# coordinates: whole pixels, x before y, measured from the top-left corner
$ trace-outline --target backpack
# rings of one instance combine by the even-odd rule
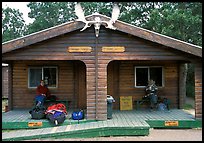
[[[163,103],[159,103],[158,106],[158,110],[160,111],[164,111],[168,110],[166,105]]]
[[[55,110],[54,114],[50,113],[47,114],[46,117],[49,121],[50,123],[57,126],[57,125],[61,124],[65,121],[66,117],[64,112],[56,111]]]
[[[34,119],[41,119],[45,118],[45,112],[46,110],[44,106],[40,105],[41,106],[35,106],[28,112],[31,114],[31,118]]]
[[[45,113],[47,114],[46,117],[49,121],[50,123],[54,125],[58,125],[63,123],[65,121],[67,112],[66,110],[66,106],[64,104],[60,103],[57,104],[51,105],[47,108],[47,109]]]
[[[75,120],[80,120],[84,118],[84,114],[82,110],[78,111],[74,111],[72,114],[72,119]]]

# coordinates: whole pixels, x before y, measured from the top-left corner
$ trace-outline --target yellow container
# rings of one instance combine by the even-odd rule
[[[132,110],[133,106],[132,105],[132,96],[120,96],[120,110]]]

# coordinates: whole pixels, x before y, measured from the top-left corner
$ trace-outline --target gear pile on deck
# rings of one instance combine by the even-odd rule
[[[45,105],[40,104],[36,104],[29,112],[31,114],[31,118],[34,119],[48,119],[50,123],[56,126],[61,124],[65,121],[67,113],[66,107],[65,105],[61,103],[56,103],[58,104],[51,104],[51,105],[47,107],[47,109],[43,106]]]
[[[148,84],[145,89],[146,93],[146,94],[144,97],[143,95],[142,102],[146,101],[149,102],[150,106],[150,109],[156,109],[161,111],[168,110],[169,110],[169,106],[170,102],[167,98],[162,98],[157,96],[158,87],[156,85],[154,80],[150,80],[149,79]]]

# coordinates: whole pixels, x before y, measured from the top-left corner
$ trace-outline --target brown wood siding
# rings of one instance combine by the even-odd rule
[[[86,96],[87,98],[86,91],[86,67],[84,63],[80,61],[74,61],[74,73],[75,85],[74,85],[75,87],[74,92],[76,96],[75,97],[73,100],[73,102],[75,106],[74,108],[77,109],[77,108],[80,109],[86,109],[86,99],[87,101]]]
[[[25,48],[14,51],[10,53],[6,53],[3,57],[4,60],[19,60],[17,59],[26,60],[66,60],[79,59],[83,60],[88,58],[89,59],[94,59],[94,48],[96,45],[96,41],[95,34],[91,27],[83,32],[74,31],[54,38],[28,46]],[[99,47],[99,59],[124,60],[130,59],[145,60],[151,59],[160,60],[188,60],[190,56],[187,56],[180,52],[164,46],[136,37],[128,35],[118,31],[114,31],[107,29],[101,28],[97,47]],[[90,46],[93,48],[93,52],[89,53],[71,53],[67,52],[68,46]],[[101,53],[101,46],[125,46],[125,53]]]
[[[31,60],[37,63],[49,62],[47,63],[51,64],[58,59],[57,65],[60,67],[59,78],[59,90],[53,90],[52,92],[59,95],[64,98],[69,98],[73,97],[74,85],[69,83],[73,81],[74,77],[73,72],[69,74],[69,71],[73,71],[73,64],[66,61],[75,60],[80,60],[84,62],[86,66],[86,74],[87,116],[88,119],[106,119],[107,106],[106,103],[106,95],[110,93],[107,90],[107,80],[109,80],[107,76],[107,67],[109,62],[114,61],[119,61],[122,63],[118,66],[119,76],[118,74],[119,80],[117,81],[115,77],[113,78],[114,82],[118,82],[119,82],[118,89],[118,93],[114,94],[114,96],[119,96],[134,95],[134,100],[144,95],[143,89],[138,89],[134,88],[134,64],[138,65],[154,64],[163,62],[165,73],[165,87],[160,92],[171,100],[172,107],[177,107],[178,101],[178,69],[176,61],[189,61],[195,57],[177,50],[161,45],[124,33],[117,31],[106,29],[101,25],[100,32],[98,39],[95,36],[95,32],[93,27],[91,27],[82,32],[78,30],[40,42],[34,44],[18,50],[10,52],[4,54],[2,58],[4,61],[11,60]],[[15,79],[13,83],[15,93],[13,93],[15,100],[14,107],[30,107],[30,105],[34,96],[33,91],[28,92],[26,88],[27,86],[27,74],[24,73],[25,63],[17,62],[14,66],[14,74]],[[69,53],[67,50],[69,46],[92,46],[92,52],[82,53]],[[125,46],[125,52],[119,53],[102,53],[102,46]],[[20,98],[24,96],[15,91],[19,88],[19,91],[22,87],[21,93],[26,93],[27,96],[25,100],[29,102],[25,106],[20,103]],[[115,103],[114,108],[118,108],[118,98],[116,98],[117,103]],[[95,47],[97,47],[98,54],[96,59]],[[128,61],[133,59],[133,63]],[[175,61],[169,63],[165,61]],[[69,88],[65,88],[67,83]],[[15,85],[19,82],[19,86]],[[99,71],[97,74],[95,70]],[[116,69],[112,72],[115,73]],[[138,97],[134,94],[137,93]],[[66,78],[68,76],[71,78]],[[32,96],[29,94],[32,93]]]
[[[195,117],[198,119],[202,119],[202,63],[196,63],[195,66]]]
[[[47,61],[37,61],[39,62],[33,61],[21,61],[19,62],[14,62],[13,67],[13,107],[16,108],[31,108],[33,105],[33,101],[36,95],[36,88],[34,89],[28,88],[28,67],[31,66],[42,66],[44,65],[49,66],[47,65],[54,66],[58,66],[58,88],[50,88],[51,94],[55,95],[61,99],[68,100],[72,100],[74,95],[74,88],[73,63],[70,61],[51,61],[53,62]]]
[[[109,65],[109,69],[108,70],[110,74],[109,76],[108,74],[108,93],[112,95],[116,101],[113,105],[114,109],[120,109],[120,96],[132,96],[133,100],[133,106],[135,109],[135,105],[134,101],[137,100],[141,100],[142,98],[145,94],[145,89],[143,88],[139,88],[135,87],[135,66],[163,66],[164,74],[164,87],[159,87],[158,96],[161,97],[167,97],[171,102],[171,108],[178,108],[178,67],[177,63],[173,62],[168,62],[168,64],[164,62],[151,62],[145,61],[147,62],[129,61],[120,61],[118,73],[114,72],[113,67],[115,61]],[[113,73],[119,74],[119,81],[113,81],[114,79],[114,75]],[[119,90],[117,94],[112,93],[117,90],[117,84],[119,84]],[[116,86],[116,88],[113,87]]]
[[[8,66],[2,66],[2,98],[8,98]]]
[[[119,80],[120,82],[119,75],[119,65],[120,61],[112,61],[108,64],[107,75],[107,91],[108,95],[110,95],[114,97],[115,101],[115,103],[113,103],[113,109],[119,109],[118,104],[116,104],[120,102],[118,97],[119,91]]]

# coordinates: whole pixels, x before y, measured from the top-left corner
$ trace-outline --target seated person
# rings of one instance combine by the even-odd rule
[[[145,91],[146,89],[147,97],[149,98],[150,102],[150,108],[152,109],[156,106],[158,98],[157,100],[157,93],[158,89],[155,83],[155,81],[151,80],[149,81],[148,82],[148,86],[147,84]]]
[[[36,105],[44,105],[44,101],[48,98],[50,97],[50,91],[49,90],[45,85],[43,79],[42,81],[41,79],[40,84],[37,88],[36,90],[37,96],[35,97]]]

